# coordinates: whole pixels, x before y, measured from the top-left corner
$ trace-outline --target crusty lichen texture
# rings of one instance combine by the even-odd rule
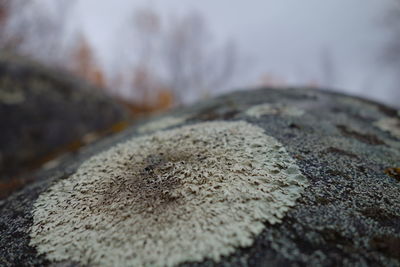
[[[52,261],[71,260],[85,265],[118,266],[169,266],[190,261],[199,261],[208,258],[218,261],[225,255],[229,255],[237,248],[251,245],[255,236],[259,234],[268,223],[272,224],[279,223],[307,185],[307,181],[285,149],[276,139],[265,134],[263,129],[243,121],[233,122],[220,121],[194,124],[131,139],[93,157],[82,164],[75,174],[55,184],[38,198],[34,205],[34,221],[30,232],[31,244]]]
[[[279,104],[266,103],[264,104],[256,105],[246,110],[246,115],[257,118],[259,118],[265,115],[281,115],[285,116],[298,117],[304,115],[304,110],[294,106]]]
[[[187,117],[183,116],[168,116],[163,118],[162,118],[151,121],[145,124],[140,126],[137,130],[139,133],[147,133],[155,131],[160,130],[174,126],[184,123],[186,121]]]
[[[382,118],[373,124],[382,130],[388,132],[393,136],[400,139],[400,120],[396,118]]]

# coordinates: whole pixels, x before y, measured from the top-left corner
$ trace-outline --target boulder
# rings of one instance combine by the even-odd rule
[[[76,157],[64,161],[57,167],[40,171],[35,174],[38,180],[0,203],[0,266],[64,265],[68,266],[95,265],[271,266],[400,266],[400,115],[397,110],[368,100],[314,89],[264,89],[236,92],[170,112],[137,125],[119,134],[84,148]]]
[[[13,177],[35,168],[64,151],[74,149],[82,144],[82,140],[86,134],[106,130],[127,119],[127,112],[118,104],[99,90],[61,71],[48,68],[22,57],[0,53],[0,183],[0,196],[19,183]]]

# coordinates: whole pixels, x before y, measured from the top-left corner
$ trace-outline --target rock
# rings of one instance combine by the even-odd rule
[[[179,230],[170,232],[168,226],[193,223],[193,207],[183,212],[187,206],[179,199],[204,200],[207,217],[222,216],[208,206],[223,200],[235,210],[236,200],[242,200],[241,219],[248,222],[251,228],[232,228],[226,217],[218,223],[201,217],[206,223],[199,228],[193,224],[194,232],[215,230],[215,239],[220,241],[218,249],[205,256],[185,247],[164,260],[166,265],[180,264],[184,266],[300,266],[305,265],[342,266],[400,266],[400,184],[397,171],[400,166],[400,139],[394,133],[398,132],[396,123],[390,124],[393,129],[381,128],[377,122],[385,119],[400,120],[398,111],[377,103],[344,95],[308,89],[261,89],[229,94],[163,115],[85,148],[76,157],[62,162],[57,168],[36,172],[37,181],[0,203],[0,266],[30,265],[112,265],[115,254],[127,262],[139,264],[162,264],[138,252],[130,258],[123,254],[131,248],[116,234],[137,217],[144,232],[153,227],[147,238],[133,241],[135,246],[146,248],[148,244],[155,241],[154,253],[168,245],[161,239],[156,242],[152,236],[160,236],[175,242],[177,237],[184,238]],[[261,188],[259,179],[270,182],[278,174],[295,176],[291,181],[274,183],[267,192],[280,194],[260,197],[256,191]],[[229,167],[231,152],[232,137],[243,138],[243,147],[234,145],[243,160]],[[242,184],[242,193],[224,192],[224,186],[215,185],[219,180]],[[206,242],[190,232],[186,234],[193,239],[193,247],[199,246],[199,251],[208,251],[203,246]],[[63,219],[63,215],[51,216],[62,207],[67,217],[74,213],[81,218],[93,216],[93,220],[81,219]],[[120,209],[124,211],[131,209],[143,215],[138,217],[120,216]],[[186,178],[195,174],[202,178],[196,185],[193,181],[188,187]],[[223,147],[217,160],[207,159],[209,153]],[[245,211],[249,204],[257,208],[257,217]],[[258,202],[264,198],[271,204],[267,210]],[[271,165],[259,160],[261,154],[271,159]],[[224,170],[230,170],[231,180],[224,180]],[[244,129],[248,129],[252,142],[243,135]],[[148,144],[158,144],[150,154]],[[61,228],[76,230],[72,236]],[[209,177],[209,167],[218,171]],[[294,196],[295,202],[287,201],[286,196]],[[153,214],[159,212],[159,225]],[[247,161],[253,156],[258,158],[256,162]],[[76,247],[71,252],[71,237]],[[113,235],[113,239],[107,239],[105,232]],[[236,222],[235,212],[228,214]],[[272,140],[267,143],[259,144],[259,140]],[[61,233],[55,240],[51,233]],[[132,146],[138,148],[128,156]],[[207,160],[206,166],[196,163]],[[186,148],[186,144],[193,144],[194,148]],[[92,196],[100,196],[94,203]],[[152,207],[152,197],[157,205]],[[303,175],[296,176],[298,169]],[[204,188],[211,192],[205,195]],[[272,218],[265,214],[276,214]],[[237,242],[234,250],[229,249]],[[105,221],[95,221],[104,217]],[[103,244],[109,249],[104,251]]]
[[[127,119],[127,112],[114,101],[105,95],[97,88],[92,87],[63,72],[50,69],[24,58],[0,53],[0,168],[1,196],[7,186],[11,187],[17,182],[11,178],[28,170],[36,168],[45,161],[50,159],[64,150],[73,149],[81,145],[83,137],[89,133],[103,131]]]

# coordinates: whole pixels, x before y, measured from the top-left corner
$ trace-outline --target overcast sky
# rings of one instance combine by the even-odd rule
[[[261,0],[243,1],[221,0],[162,0],[156,1],[100,0],[80,0],[77,15],[74,21],[83,27],[104,62],[111,61],[113,48],[115,44],[116,32],[120,31],[125,21],[132,15],[135,8],[150,6],[165,14],[181,14],[193,10],[198,10],[204,15],[215,37],[221,40],[234,37],[249,68],[236,81],[235,87],[243,87],[255,84],[262,74],[267,72],[284,79],[290,84],[304,84],[314,81],[344,90],[354,94],[361,94],[387,102],[396,103],[389,91],[393,89],[393,75],[379,67],[376,61],[388,36],[382,21],[391,0]],[[324,73],[324,61],[329,60],[334,71],[328,81]]]

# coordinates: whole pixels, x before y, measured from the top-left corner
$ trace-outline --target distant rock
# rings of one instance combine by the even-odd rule
[[[10,178],[27,170],[37,168],[42,163],[50,159],[63,150],[72,149],[79,146],[82,139],[86,134],[106,130],[114,125],[123,121],[128,117],[125,110],[99,90],[61,71],[56,71],[24,58],[2,53],[0,53],[0,184],[0,191],[7,190],[6,186],[12,187],[16,182]]]
[[[233,266],[400,266],[400,140],[397,135],[399,115],[398,111],[384,105],[345,95],[309,89],[262,89],[234,93],[199,103],[144,122],[117,135],[87,147],[74,158],[63,162],[53,170],[44,170],[36,173],[37,181],[0,203],[0,266],[62,264],[66,266],[95,265],[110,266],[114,264],[132,265]],[[379,121],[389,119],[391,123],[382,125]]]

